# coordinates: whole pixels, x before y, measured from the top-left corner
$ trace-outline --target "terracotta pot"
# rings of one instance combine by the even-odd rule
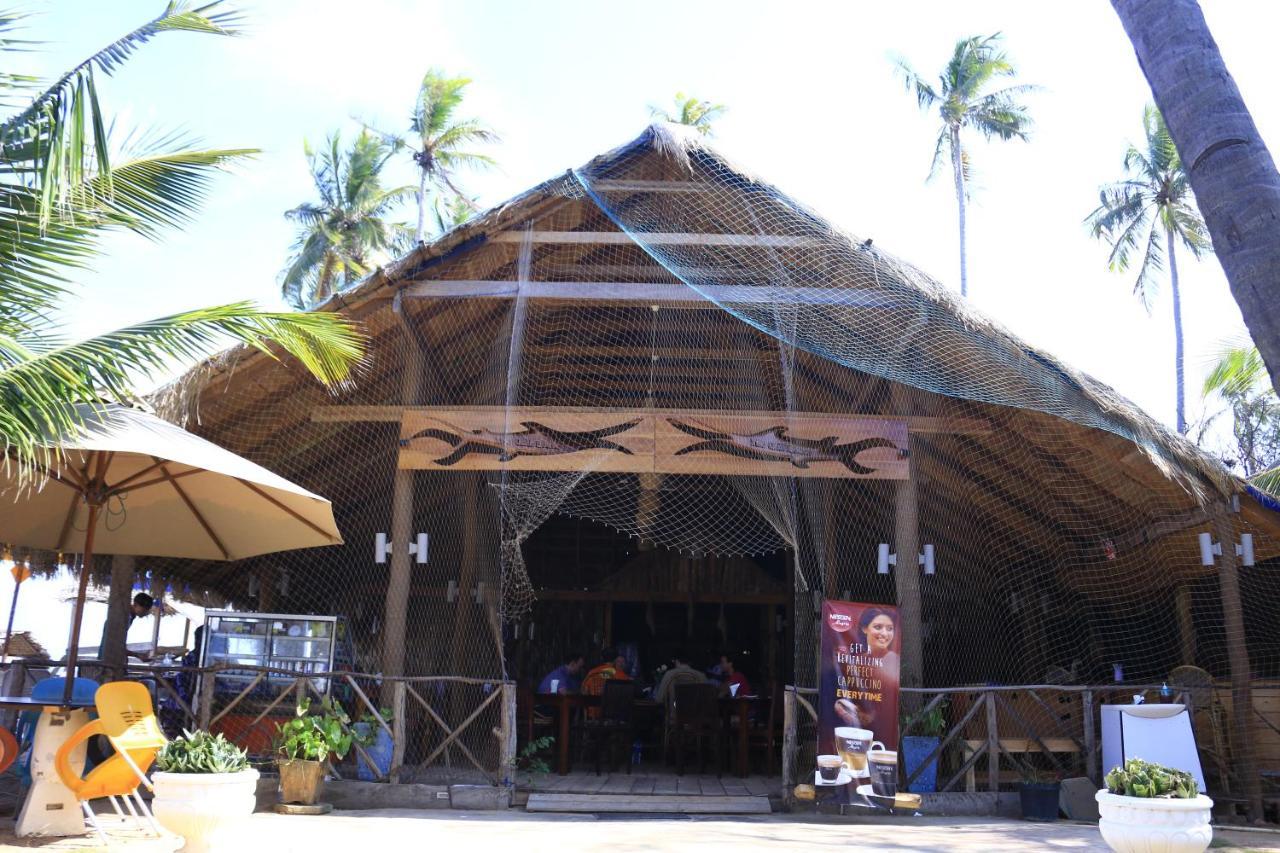
[[[155,772],[152,776],[155,796],[152,805],[154,815],[161,826],[185,839],[185,853],[206,853],[210,851],[239,849],[245,840],[240,834],[246,817],[253,814],[258,771],[250,768],[236,773],[214,773],[210,774]]]
[[[1099,828],[1104,840],[1112,850],[1118,853],[1202,853],[1212,841],[1211,813],[1212,799],[1200,794],[1194,799],[1143,798],[1115,795],[1104,789],[1096,794],[1100,815]]]
[[[281,780],[281,802],[311,805],[317,803],[323,789],[325,766],[323,762],[299,759],[286,759],[277,762]]]

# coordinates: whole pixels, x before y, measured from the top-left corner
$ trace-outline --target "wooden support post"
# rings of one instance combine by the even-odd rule
[[[411,579],[412,561],[408,549],[409,542],[415,537],[414,522],[414,471],[396,468],[393,474],[390,541],[391,545],[390,565],[385,598],[382,655],[382,671],[385,676],[396,677],[404,674],[405,640]],[[398,293],[393,308],[400,323],[403,334],[405,358],[401,383],[401,399],[404,406],[419,403],[424,376],[425,358],[416,335],[403,312],[403,305]]]
[[[258,611],[266,613],[275,612],[275,606],[277,574],[273,567],[268,565],[262,565],[257,569],[258,587]]]
[[[1192,611],[1191,586],[1189,581],[1179,584],[1176,588],[1176,610],[1179,635],[1180,663],[1185,666],[1194,666],[1196,661],[1196,638]]]
[[[502,695],[501,699],[500,760],[499,777],[503,786],[514,787],[516,778],[517,740],[518,727],[516,703],[517,697],[516,684],[512,682],[504,682],[501,686]]]
[[[211,725],[216,676],[213,669],[202,671],[200,679],[199,727],[203,730],[207,731]]]
[[[1100,787],[1102,783],[1101,776],[1098,771],[1098,761],[1094,714],[1094,702],[1092,689],[1081,692],[1083,733],[1083,746],[1085,753],[1085,771],[1088,778]]]
[[[404,682],[398,680],[392,683],[392,713],[393,747],[390,778],[391,783],[396,784],[400,783],[406,748],[407,721],[405,717],[407,712],[406,691],[406,686]]]
[[[111,560],[111,577],[108,595],[108,607],[99,649],[99,659],[103,666],[103,681],[123,679],[127,662],[126,644],[132,598],[132,587],[136,565],[135,557],[127,555],[112,555]]]
[[[1219,581],[1231,676],[1232,718],[1230,747],[1231,761],[1238,773],[1244,795],[1248,800],[1249,819],[1258,821],[1262,816],[1261,786],[1254,753],[1258,740],[1253,736],[1254,713],[1251,690],[1252,673],[1242,610],[1235,545],[1238,538],[1230,514],[1224,506],[1215,523],[1215,535],[1221,546]]]
[[[159,634],[164,613],[165,603],[164,595],[165,591],[165,583],[157,572],[152,577],[150,593],[154,601],[152,612],[153,613],[152,636],[150,646],[150,655],[155,658],[159,643]]]
[[[920,549],[918,522],[918,463],[908,455],[908,479],[894,482],[895,520],[894,540],[897,557],[894,575],[899,613],[898,631],[901,637],[900,680],[901,687],[922,687],[922,609],[920,583],[922,570],[918,562]],[[912,413],[910,390],[896,383],[893,387],[894,413],[905,416]],[[920,693],[902,693],[903,711],[912,712],[920,705]],[[908,435],[908,454],[912,448]]]
[[[784,693],[783,711],[784,715],[784,726],[781,761],[782,789],[783,800],[788,803],[793,802],[794,772],[797,750],[797,705],[794,687],[788,685]]]
[[[988,789],[994,796],[998,796],[999,784],[999,754],[1000,750],[997,721],[997,705],[994,692],[987,692],[982,696],[986,704],[988,771],[987,769],[988,778],[987,783]]]

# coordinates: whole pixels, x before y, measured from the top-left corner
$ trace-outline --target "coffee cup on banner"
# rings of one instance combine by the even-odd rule
[[[855,778],[866,778],[868,774],[868,754],[874,747],[885,748],[883,743],[874,740],[874,733],[868,729],[852,727],[835,727],[834,732],[836,747],[844,765]]]
[[[882,748],[874,749],[868,753],[868,759],[872,790],[874,794],[887,797],[895,796],[897,792],[898,757],[897,752]]]
[[[818,755],[816,759],[819,776],[823,781],[830,782],[834,782],[838,780],[843,764],[840,755],[828,754]]]

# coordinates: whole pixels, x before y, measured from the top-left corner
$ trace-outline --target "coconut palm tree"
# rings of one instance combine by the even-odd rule
[[[113,139],[95,87],[98,75],[114,73],[143,43],[167,31],[231,35],[237,15],[214,4],[198,7],[171,1],[161,15],[108,45],[48,85],[25,75],[0,73],[0,108],[30,94],[32,101],[0,120],[0,448],[23,482],[34,483],[53,451],[43,448],[50,435],[66,434],[81,426],[74,403],[132,402],[139,379],[174,366],[173,361],[200,357],[222,342],[241,341],[272,353],[271,342],[296,358],[324,383],[343,382],[362,353],[362,338],[349,323],[330,315],[299,315],[265,312],[245,302],[180,313],[80,341],[68,341],[61,335],[57,312],[72,293],[72,276],[92,262],[104,233],[122,229],[153,237],[190,219],[214,176],[227,164],[252,155],[252,149],[196,149],[174,135],[142,133],[124,141]],[[26,43],[15,36],[23,24],[22,15],[0,14],[0,53],[23,49]]]
[[[415,234],[417,243],[425,242],[427,235],[428,210],[433,195],[446,197],[441,203],[448,205],[451,199],[461,199],[472,212],[476,209],[475,202],[456,185],[456,173],[460,168],[489,169],[497,164],[491,156],[472,150],[471,146],[499,142],[498,135],[477,119],[464,119],[456,116],[471,78],[447,76],[441,69],[430,69],[425,73],[416,97],[408,132],[402,135],[377,131],[397,153],[407,150],[411,155],[419,175],[416,199],[418,214]]]
[[[1196,0],[1112,0],[1184,162],[1189,164],[1188,177],[1242,317],[1269,371],[1272,387],[1280,394],[1280,286],[1273,272],[1280,267],[1280,218],[1258,212],[1280,210],[1280,174],[1220,53]],[[1256,776],[1248,783],[1258,794]]]
[[[1100,205],[1085,220],[1094,236],[1112,244],[1109,262],[1112,271],[1127,271],[1134,256],[1140,252],[1140,266],[1133,290],[1149,312],[1160,286],[1159,274],[1168,260],[1175,337],[1176,419],[1178,433],[1186,434],[1184,371],[1184,344],[1181,311],[1181,297],[1175,247],[1179,241],[1197,258],[1213,250],[1208,233],[1197,208],[1183,164],[1160,112],[1153,106],[1146,107],[1143,117],[1144,139],[1142,149],[1131,145],[1124,156],[1125,178],[1100,189]]]
[[[1023,84],[988,90],[995,80],[1015,77],[1016,70],[1000,47],[1001,35],[996,33],[989,36],[973,36],[957,41],[951,58],[940,75],[936,87],[918,74],[903,60],[897,61],[897,70],[922,110],[937,108],[941,123],[929,175],[930,179],[936,174],[945,155],[951,166],[958,208],[961,294],[967,297],[966,212],[971,159],[961,131],[974,130],[987,139],[1026,140],[1031,124],[1027,109],[1019,100],[1020,96],[1035,90],[1034,86]]]
[[[363,129],[348,148],[343,148],[340,132],[332,133],[318,151],[306,144],[305,151],[319,200],[301,204],[284,214],[298,226],[293,253],[281,275],[282,296],[293,306],[304,307],[321,303],[336,291],[366,276],[372,269],[407,248],[410,235],[407,226],[390,221],[388,217],[413,191],[409,186],[385,188],[382,183],[382,171],[395,149],[369,131]]]
[[[662,121],[690,126],[704,136],[714,136],[713,123],[721,118],[728,109],[725,105],[700,99],[678,91],[674,97],[675,110],[669,111],[663,107],[650,106],[651,117]]]

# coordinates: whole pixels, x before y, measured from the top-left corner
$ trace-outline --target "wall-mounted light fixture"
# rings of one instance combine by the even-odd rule
[[[898,556],[890,552],[888,543],[879,543],[878,547],[877,574],[889,574],[889,566],[897,566]],[[917,563],[924,568],[924,575],[934,575],[936,570],[934,545],[925,543],[923,552],[917,555]]]
[[[1209,566],[1214,565],[1215,557],[1222,555],[1222,543],[1214,542],[1210,533],[1205,532],[1198,535],[1202,565]],[[1235,554],[1241,558],[1241,565],[1251,567],[1255,565],[1255,556],[1253,538],[1252,534],[1245,533],[1240,536],[1240,542],[1235,544]]]
[[[424,564],[428,563],[429,545],[429,535],[424,532],[419,532],[414,540],[408,543],[408,553],[414,556],[417,564]],[[392,552],[394,545],[388,538],[387,533],[379,532],[375,534],[375,563],[380,564],[386,563],[388,555]]]

